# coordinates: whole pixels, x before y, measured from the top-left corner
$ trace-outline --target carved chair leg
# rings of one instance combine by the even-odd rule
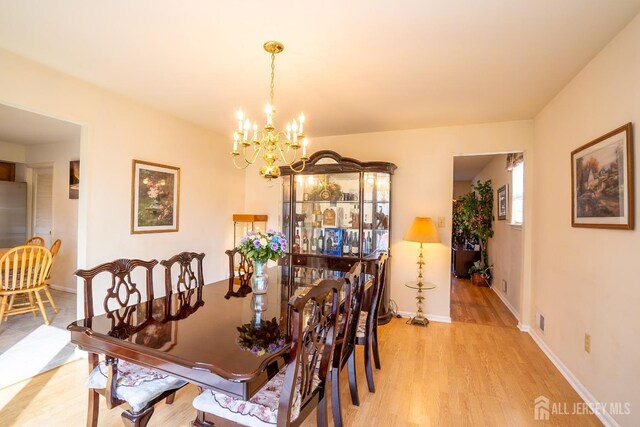
[[[378,345],[378,336],[377,327],[374,327],[373,332],[372,348],[373,352],[374,362],[376,369],[380,370],[381,368],[380,358],[379,354]]]
[[[56,314],[58,313],[58,311],[52,296],[48,288],[48,285],[43,289],[47,297],[47,298],[53,309]]]
[[[352,402],[355,406],[359,406],[360,402],[359,401],[358,389],[357,384],[357,378],[355,358],[355,351],[353,351],[348,359],[348,363],[347,370],[348,368],[349,385]]]
[[[317,408],[317,427],[328,427],[328,419],[327,415],[328,409],[328,405],[326,397],[326,393],[323,392]]]
[[[371,360],[371,342],[369,337],[365,337],[364,354],[364,360],[366,376],[367,380],[368,388],[370,392],[375,393],[375,388]]]
[[[166,401],[165,401],[167,405],[169,405],[173,403],[175,399],[176,393],[172,393],[171,395],[167,396]]]
[[[97,424],[99,412],[99,394],[93,389],[89,389],[88,400],[87,426],[88,427],[97,427]]]
[[[138,427],[145,427],[148,423],[154,411],[154,407],[153,406],[139,413],[133,413],[129,411],[124,411],[121,415],[122,421],[125,427],[127,426]]]
[[[35,307],[34,299],[33,297],[33,293],[29,292],[28,295],[28,297],[30,305],[32,308]],[[34,311],[36,310],[32,311],[32,317],[35,318],[36,316],[36,312]]]
[[[342,427],[342,419],[340,401],[340,390],[339,383],[340,369],[334,366],[331,371],[331,391],[332,411],[334,426],[337,427]]]
[[[4,314],[6,309],[7,303],[7,298],[10,298],[7,296],[2,296],[2,300],[0,302],[0,324],[3,322],[4,318]]]
[[[192,422],[193,427],[215,427],[215,425],[205,420],[205,416],[204,412],[198,410],[197,413],[196,419]]]
[[[34,291],[37,301],[38,305],[43,316],[45,325],[49,325],[50,323],[47,317],[42,300],[41,295],[40,297],[39,291]]]

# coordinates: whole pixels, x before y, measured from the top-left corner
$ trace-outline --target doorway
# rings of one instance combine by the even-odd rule
[[[32,237],[40,237],[44,239],[46,247],[51,247],[52,243],[53,215],[53,167],[39,167],[32,169],[32,191],[33,193],[31,233]]]
[[[452,250],[450,314],[452,321],[506,327],[517,327],[520,316],[521,299],[523,292],[523,246],[522,223],[523,175],[512,171],[516,159],[521,171],[523,163],[523,153],[497,153],[454,157],[454,167],[452,205]]]
[[[12,315],[0,325],[0,364],[11,364],[12,370],[0,378],[0,388],[22,380],[75,359],[75,347],[70,344],[66,326],[77,318],[76,281],[72,273],[77,269],[78,249],[79,199],[70,195],[70,162],[77,161],[80,157],[81,127],[76,124],[0,103],[0,162],[11,163],[15,171],[10,180],[27,183],[26,210],[23,214],[27,237],[37,236],[43,238],[48,249],[59,238],[62,244],[53,264],[48,282],[53,299],[57,308],[57,314],[49,303],[44,303],[50,325],[45,325],[41,316],[32,317],[29,313]]]

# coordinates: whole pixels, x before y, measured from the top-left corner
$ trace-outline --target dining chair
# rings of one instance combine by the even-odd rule
[[[168,298],[166,306],[167,310],[166,314],[172,318],[181,318],[188,311],[197,309],[202,303],[202,286],[204,286],[203,267],[203,263],[204,253],[186,252],[182,252],[166,260],[159,262],[165,269],[165,294]],[[173,313],[170,299],[172,294],[176,294],[175,296],[177,307]],[[192,298],[195,293],[197,297],[195,305],[192,305]]]
[[[225,300],[231,297],[244,297],[252,292],[250,282],[253,272],[253,265],[252,261],[236,248],[225,251],[229,258],[229,289],[225,296]],[[239,255],[239,263],[236,269],[235,263],[236,255]],[[241,285],[237,291],[233,290],[237,281]]]
[[[51,272],[55,263],[56,258],[61,246],[61,240],[57,239],[51,247],[50,251],[52,256],[52,260],[51,265],[47,273],[47,277],[45,278],[45,282],[46,286],[44,287],[44,291],[48,301],[44,301],[49,303],[53,309],[56,314],[58,311],[52,296],[49,290],[50,283],[51,277]]]
[[[339,305],[339,292],[343,281],[324,279],[305,294],[293,298],[288,302],[292,320],[291,334],[292,339],[284,367],[277,373],[250,399],[246,401],[211,390],[205,390],[193,400],[193,405],[198,412],[193,426],[200,427],[233,423],[250,426],[299,426],[313,409],[317,407],[317,426],[327,426],[326,380],[335,344],[337,313]]]
[[[345,277],[345,297],[341,316],[337,328],[336,347],[334,353],[330,378],[331,384],[332,413],[335,427],[343,425],[341,410],[339,377],[341,370],[349,363],[349,383],[352,401],[354,405],[359,406],[359,400],[355,378],[356,373],[355,358],[355,341],[364,294],[364,286],[363,263],[357,262]]]
[[[46,314],[40,292],[47,289],[45,279],[50,267],[52,258],[51,253],[47,248],[40,246],[23,245],[10,249],[0,259],[0,323],[10,315],[32,312],[35,318],[35,313],[39,310],[43,317],[45,325],[50,325]],[[15,299],[25,295],[24,302],[16,303]],[[33,302],[35,297],[37,305]]]
[[[375,392],[375,388],[371,363],[371,354],[372,352],[376,369],[381,369],[378,342],[378,333],[377,329],[378,323],[378,314],[384,291],[388,258],[387,253],[381,253],[375,263],[374,276],[373,296],[369,311],[360,311],[358,326],[356,334],[356,344],[364,346],[364,364],[369,392]]]
[[[25,243],[25,245],[44,246],[45,242],[43,238],[41,237],[35,236],[31,238]]]
[[[154,410],[154,405],[167,397],[167,403],[172,403],[176,391],[187,383],[186,382],[155,370],[107,356],[100,362],[98,353],[88,352],[89,376],[85,384],[89,388],[87,426],[97,426],[99,411],[99,393],[105,396],[108,409],[123,405],[125,409],[121,416],[124,424],[135,426],[146,426]],[[138,304],[143,303],[140,289],[132,278],[132,273],[144,273],[147,303],[154,299],[153,282],[153,269],[158,260],[145,261],[136,259],[119,259],[112,262],[102,264],[88,270],[80,269],[74,273],[84,281],[84,315],[87,322],[91,323],[94,313],[94,287],[99,289],[105,286],[102,302],[102,307],[106,313],[106,317],[112,321],[112,331],[119,324],[129,324],[128,319]]]

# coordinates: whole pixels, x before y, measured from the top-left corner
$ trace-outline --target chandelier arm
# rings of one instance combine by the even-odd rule
[[[278,151],[280,155],[282,162],[288,166],[290,166],[294,163],[296,162],[297,156],[297,148],[293,153],[293,160],[289,161],[286,156],[287,156],[280,145],[278,145]],[[290,151],[289,147],[287,147],[287,154],[289,150]]]
[[[247,168],[250,165],[254,164],[257,159],[262,147],[261,147],[257,150],[256,150],[254,145],[254,152],[248,161],[248,158],[247,160],[246,146],[242,146],[242,159],[244,160],[245,164],[244,166],[240,166],[237,164],[236,157],[240,156],[233,156],[233,160],[235,167],[242,170]]]
[[[293,164],[290,165],[291,170],[296,173],[299,173],[303,171],[304,169],[306,164],[306,160],[302,160],[302,164],[300,168],[301,169],[295,169],[293,166]]]
[[[245,159],[243,158],[244,162],[245,160],[245,165],[243,166],[239,166],[237,163],[236,158],[239,156],[233,156],[233,160],[234,166],[238,169],[243,170],[247,168],[248,166],[252,164]]]

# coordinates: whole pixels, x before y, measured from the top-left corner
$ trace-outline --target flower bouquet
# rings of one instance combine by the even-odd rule
[[[267,233],[248,231],[246,236],[241,239],[237,249],[247,257],[252,260],[263,264],[270,260],[276,260],[284,256],[287,248],[287,241],[283,233],[267,230]]]
[[[263,294],[267,292],[268,277],[265,271],[265,266],[268,260],[276,260],[284,256],[287,248],[287,241],[283,233],[267,230],[267,233],[248,231],[246,236],[241,239],[238,247],[239,251],[249,259],[253,261],[252,289],[255,294]]]
[[[240,347],[245,350],[249,351],[258,356],[268,353],[272,353],[283,348],[285,344],[285,338],[275,318],[264,322],[258,327],[251,323],[246,323],[236,328],[239,333],[237,341]]]

